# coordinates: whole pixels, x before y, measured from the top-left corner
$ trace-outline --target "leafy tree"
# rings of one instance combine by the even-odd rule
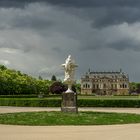
[[[38,79],[41,80],[43,80],[43,78],[39,75]]]
[[[0,69],[2,70],[6,70],[7,69],[4,65],[0,65]]]
[[[41,93],[45,94],[49,94],[49,87],[51,83],[50,81],[46,80],[41,80],[40,78],[40,80],[27,75],[28,74],[23,74],[19,71],[8,69],[4,66],[0,66],[0,94],[11,95],[15,94],[19,95],[26,94],[37,94]]]
[[[140,83],[137,83],[137,91],[136,89],[137,93],[140,93]]]
[[[137,83],[133,82],[129,84],[130,89],[130,93],[134,93],[137,92]]]
[[[50,93],[55,94],[60,94],[67,90],[67,86],[61,82],[53,82],[49,89],[50,89]]]
[[[76,91],[77,93],[81,93],[81,84],[80,83],[76,83],[75,85]]]
[[[57,81],[57,79],[55,75],[52,75],[51,81]]]

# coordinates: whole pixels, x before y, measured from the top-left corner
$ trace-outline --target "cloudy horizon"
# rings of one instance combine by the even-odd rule
[[[107,1],[99,0],[48,0],[25,0],[21,1],[17,0],[1,0],[0,3],[0,64],[3,64],[9,68],[18,70],[36,77],[41,76],[49,79],[53,74],[59,79],[63,77],[63,70],[60,65],[64,62],[67,57],[70,53],[79,66],[76,71],[76,79],[79,79],[89,68],[93,71],[118,71],[121,69],[129,75],[131,81],[140,82],[140,15],[139,17],[140,9],[140,1],[136,0],[128,0],[124,1],[120,0],[105,0]]]

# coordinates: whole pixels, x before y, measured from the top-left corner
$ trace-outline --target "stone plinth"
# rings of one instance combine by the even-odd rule
[[[67,112],[78,113],[77,100],[77,94],[73,92],[69,92],[71,93],[63,93],[62,96],[61,111],[63,112]]]

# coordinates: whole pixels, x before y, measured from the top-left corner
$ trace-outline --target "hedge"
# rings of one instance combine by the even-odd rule
[[[137,100],[127,99],[79,99],[78,102],[78,106],[81,107],[140,107],[140,100],[136,99]]]
[[[0,106],[11,106],[26,107],[57,107],[61,106],[61,99],[48,99],[44,98],[38,99],[40,98],[0,98]]]
[[[0,98],[0,106],[11,106],[28,107],[60,107],[61,105],[61,99],[43,98],[12,98]],[[78,107],[140,107],[140,100],[136,99],[137,100],[127,99],[78,99]]]
[[[0,95],[0,98],[38,98],[39,94],[38,95],[34,94],[32,95]],[[43,97],[53,98],[62,97],[60,95],[43,95]]]
[[[37,98],[39,96],[37,95],[0,95],[0,98]]]

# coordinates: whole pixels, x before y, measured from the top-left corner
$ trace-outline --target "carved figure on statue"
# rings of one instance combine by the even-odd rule
[[[62,66],[63,66],[65,71],[65,75],[64,82],[71,82],[69,81],[73,82],[74,80],[75,67],[77,67],[77,66],[74,61],[74,60],[71,59],[71,55],[70,54],[66,60],[65,59],[65,64],[62,64]]]

